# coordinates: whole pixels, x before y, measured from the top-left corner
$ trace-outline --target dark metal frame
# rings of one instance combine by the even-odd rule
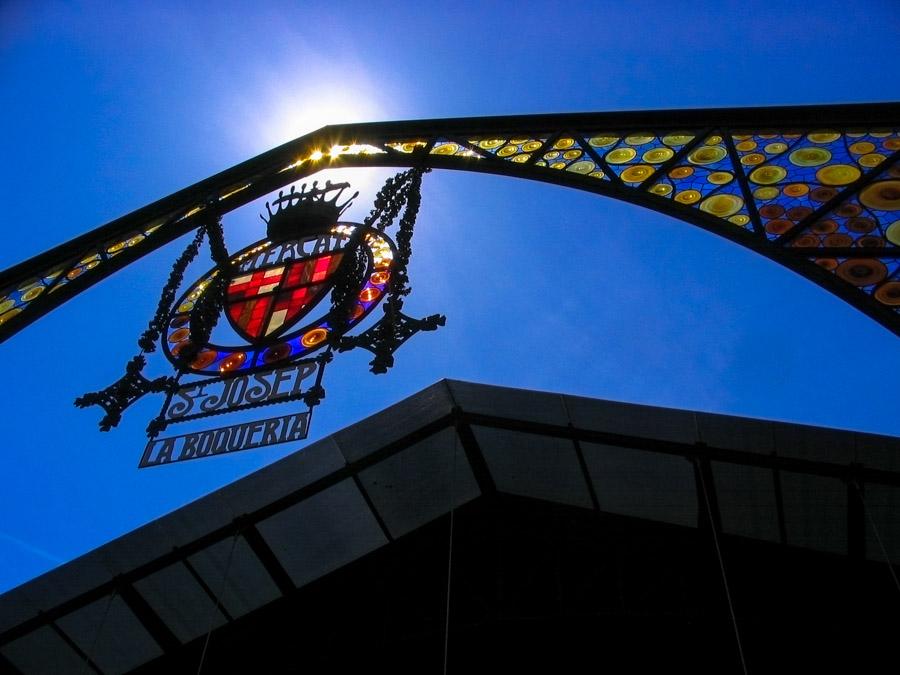
[[[843,130],[900,125],[900,103],[869,104],[511,116],[393,122],[328,126],[278,147],[155,202],[0,273],[0,289],[12,287],[86,254],[100,251],[103,244],[160,220],[166,223],[150,237],[49,293],[49,289],[0,327],[1,342],[61,304],[125,266],[199,226],[211,214],[223,214],[319,170],[357,166],[428,167],[499,174],[572,187],[637,204],[680,219],[736,242],[785,266],[819,284],[900,336],[900,314],[811,262],[815,249],[791,248],[789,235],[770,242],[764,234],[752,201],[748,201],[753,230],[729,227],[719,218],[648,192],[649,185],[628,188],[586,144],[582,146],[606,171],[609,181],[539,167],[531,163],[514,163],[473,148],[467,140],[479,137],[528,135],[547,139],[531,158],[543,153],[563,133],[595,130],[624,135],[637,132],[667,133],[677,131],[703,137],[715,132],[727,139],[734,133],[825,128]],[[384,150],[381,154],[340,154],[334,158],[309,159],[313,152],[354,144],[368,144]],[[445,139],[473,150],[481,159],[428,154],[436,142]],[[827,257],[898,257],[895,249],[827,249]],[[841,200],[854,195],[874,174],[870,172],[838,192]],[[426,142],[410,154],[394,150],[384,144],[419,140]],[[900,152],[894,153],[879,167],[884,170],[900,160]],[[732,143],[726,141],[731,159],[736,159]],[[737,171],[745,195],[748,186]],[[688,150],[683,148],[672,161]]]

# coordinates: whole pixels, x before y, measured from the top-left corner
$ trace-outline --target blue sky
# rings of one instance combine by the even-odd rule
[[[528,113],[885,101],[900,100],[900,81],[890,75],[900,56],[900,6],[887,0],[847,3],[725,2],[679,6],[670,2],[586,3],[521,2],[411,4],[406,2],[242,3],[8,2],[0,4],[1,194],[5,210],[0,268],[9,266],[224,168],[327,123]],[[410,314],[446,313],[447,328],[417,337],[398,353],[397,366],[387,377],[368,374],[365,354],[347,353],[326,373],[327,400],[316,410],[310,438],[315,440],[445,377],[900,435],[895,393],[900,369],[897,338],[855,310],[784,268],[702,230],[653,212],[573,190],[498,177],[434,171],[426,179],[411,268]],[[0,591],[6,590],[297,449],[283,446],[138,472],[145,422],[158,411],[158,399],[139,402],[112,433],[97,432],[98,410],[77,410],[72,399],[118,378],[155,306],[163,281],[185,242],[181,239],[100,284],[0,346],[5,368],[2,398],[5,441],[0,458]],[[258,202],[228,215],[224,224],[231,251],[262,237]],[[342,172],[363,192],[348,217],[361,221],[388,170]],[[168,364],[158,355],[147,371],[164,375]],[[206,252],[185,281],[209,267]]]

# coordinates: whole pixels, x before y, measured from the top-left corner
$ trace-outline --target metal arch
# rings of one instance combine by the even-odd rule
[[[255,157],[1,272],[0,286],[0,342],[109,275],[198,226],[209,216],[224,214],[274,190],[323,169],[357,166],[417,166],[492,173],[567,186],[619,199],[665,213],[725,237],[770,258],[826,288],[900,336],[900,306],[875,299],[879,288],[891,283],[891,294],[900,284],[900,248],[883,239],[880,248],[864,247],[858,240],[843,246],[798,247],[802,233],[854,200],[859,191],[891,171],[900,173],[900,103],[818,106],[566,114],[392,122],[328,126]],[[749,178],[752,168],[735,137],[783,134],[802,139],[822,130],[834,131],[846,148],[851,138],[872,131],[888,148],[872,166],[859,165],[858,176],[832,190],[835,194],[807,209],[783,232],[769,235]],[[688,204],[651,191],[659,181],[676,182],[666,177],[713,137],[717,138],[717,166],[734,175],[729,193],[741,198],[746,223],[739,225],[696,207],[713,194],[725,194],[716,184]],[[654,165],[635,158],[613,166],[607,149],[589,141],[599,137],[616,138],[613,148],[624,148],[625,139],[644,135],[659,147],[665,134],[677,134],[689,140],[665,150],[666,158]],[[886,276],[865,288],[850,283],[815,262],[820,259],[875,261],[887,270]],[[527,139],[534,147],[529,153],[519,148],[503,157],[496,149]],[[643,165],[650,175],[630,182],[624,170]],[[545,158],[558,149],[579,155],[557,163]],[[779,158],[765,156],[759,166],[777,165]],[[582,170],[590,164],[595,170],[583,173],[575,172],[576,158]],[[877,224],[881,235],[886,223]]]

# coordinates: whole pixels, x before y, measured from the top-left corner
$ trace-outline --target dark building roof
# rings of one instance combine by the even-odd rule
[[[492,518],[477,506],[495,497],[522,518],[537,503],[566,516],[562,523],[602,524],[603,532],[641,532],[647,541],[679,541],[693,547],[704,532],[717,532],[732,553],[744,545],[743,561],[759,555],[773,565],[800,560],[833,578],[833,568],[855,560],[870,578],[876,567],[886,595],[894,593],[884,561],[900,554],[900,439],[799,425],[621,403],[444,380],[399,403],[101,547],[0,597],[0,665],[26,673],[88,672],[117,673],[138,669],[175,672],[202,652],[206,634],[229,635],[230,627],[270,622],[289,605],[295,614],[315,606],[315,595],[298,596],[335,575],[368,574],[365,562],[407,542],[436,540],[446,557],[446,533],[435,534],[434,525],[455,511],[477,523]],[[447,560],[437,579],[446,588]],[[704,537],[703,556],[716,555]],[[229,642],[215,637],[211,652]],[[711,625],[730,625],[725,613]],[[479,544],[491,550],[490,535]]]

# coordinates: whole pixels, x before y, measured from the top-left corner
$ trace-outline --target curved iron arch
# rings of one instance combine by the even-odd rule
[[[270,192],[320,170],[356,166],[415,166],[484,172],[553,183],[612,197],[665,213],[729,239],[777,261],[837,295],[900,336],[900,103],[818,106],[540,115],[394,122],[328,126],[255,157],[1,272],[0,286],[0,342],[109,275],[198,226],[211,215],[224,214]]]

